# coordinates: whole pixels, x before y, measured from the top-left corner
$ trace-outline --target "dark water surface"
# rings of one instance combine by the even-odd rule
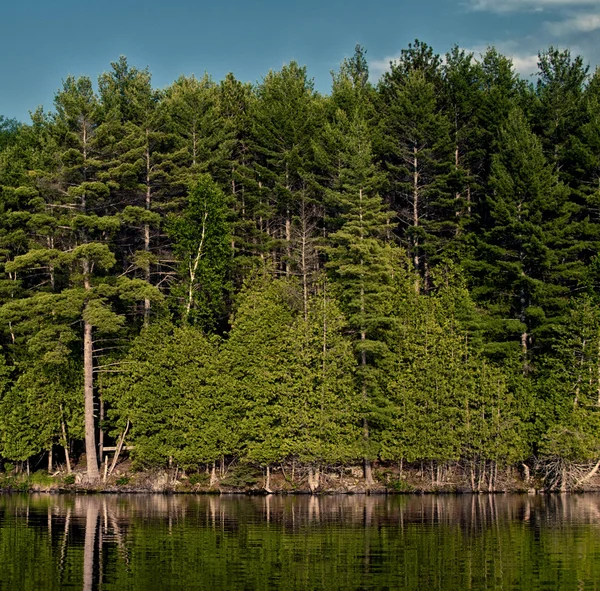
[[[105,590],[296,590],[370,589],[445,590],[483,589],[564,590],[600,589],[600,494],[579,495],[368,496],[284,497],[123,495],[105,496],[0,495],[0,590],[100,589]]]

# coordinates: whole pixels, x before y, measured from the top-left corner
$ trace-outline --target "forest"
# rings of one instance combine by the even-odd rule
[[[478,57],[455,47],[443,57],[419,40],[410,44],[377,83],[370,82],[366,52],[360,45],[333,73],[330,94],[317,93],[306,69],[293,61],[254,84],[226,78],[182,76],[164,89],[153,88],[150,70],[135,67],[122,57],[97,79],[65,77],[49,111],[38,107],[27,124],[0,116],[0,466],[43,459],[71,468],[84,460],[89,481],[100,479],[104,446],[127,447],[138,469],[175,466],[190,472],[233,462],[264,468],[362,466],[366,483],[373,482],[373,466],[426,464],[439,472],[449,465],[460,466],[474,483],[508,467],[538,471],[552,486],[573,487],[592,476],[600,465],[600,69],[592,73],[582,58],[552,47],[539,53],[538,74],[527,80],[514,71],[511,60],[491,48]]]

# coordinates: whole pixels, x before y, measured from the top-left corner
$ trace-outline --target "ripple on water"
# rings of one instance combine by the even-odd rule
[[[100,590],[274,590],[376,590],[395,589],[418,590],[511,589],[525,590],[599,589],[600,575],[600,495],[337,496],[285,496],[250,497],[240,496],[106,495],[98,496],[12,495],[0,496],[0,589],[39,590],[67,589]]]

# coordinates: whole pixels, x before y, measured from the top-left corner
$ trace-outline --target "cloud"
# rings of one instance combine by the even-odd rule
[[[473,53],[476,60],[485,53],[490,46],[494,46],[498,52],[512,60],[513,64],[514,70],[524,77],[528,77],[537,72],[538,56],[537,52],[533,53],[520,48],[518,42],[509,40],[487,45],[479,45],[467,48],[462,48],[468,53]],[[382,59],[369,61],[369,68],[371,80],[376,81],[386,72],[390,70],[390,62],[397,61],[400,57],[400,51],[395,55],[387,56]]]
[[[514,70],[524,77],[528,77],[537,72],[538,68],[538,61],[539,59],[538,54],[526,54],[518,54],[506,55],[512,59]]]
[[[583,14],[578,14],[564,20],[552,22],[546,22],[544,25],[547,30],[552,34],[556,36],[563,36],[575,33],[588,33],[600,29],[600,14],[588,13],[581,13]]]
[[[467,52],[472,52],[477,60],[487,51],[488,47],[493,46],[499,53],[512,60],[514,70],[522,76],[526,78],[537,72],[538,54],[519,47],[517,41],[503,41],[505,42],[491,43],[488,46],[480,45],[468,48],[462,48]]]
[[[600,6],[600,0],[469,0],[468,5],[471,10],[499,13],[522,12],[542,11],[548,9],[554,9],[579,8],[587,6]]]
[[[400,51],[398,54],[393,56],[389,56],[379,60],[369,60],[369,70],[371,79],[376,80],[384,73],[390,71],[390,62],[397,61],[400,57]]]

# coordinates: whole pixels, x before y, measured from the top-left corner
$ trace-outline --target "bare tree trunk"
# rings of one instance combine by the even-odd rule
[[[99,421],[98,444],[98,450],[99,462],[100,468],[104,460],[104,432],[102,427],[105,416],[104,415],[104,404],[102,396],[102,379],[100,375],[99,382]]]
[[[374,482],[372,474],[372,468],[371,463],[367,455],[365,455],[363,463],[363,471],[367,486],[370,487]],[[363,419],[363,440],[366,448],[368,446],[369,440],[369,427],[368,420],[365,416]],[[365,370],[367,363],[366,356],[366,352],[364,348],[361,351],[361,367]],[[366,384],[364,380],[364,371],[363,373],[362,396],[364,401],[366,401],[368,396],[367,391]],[[363,328],[361,331],[361,341],[366,341],[366,333]],[[361,296],[364,296],[363,290],[361,287]]]
[[[51,445],[48,451],[48,474],[52,474],[53,470],[53,450]]]
[[[99,477],[98,462],[97,458],[94,413],[93,368],[92,324],[84,320],[84,385],[85,419],[85,441],[87,464],[87,476],[89,480],[97,480]]]
[[[592,478],[598,471],[600,468],[600,460],[598,460],[598,461],[594,466],[591,471],[578,480],[574,486],[574,488],[577,488],[578,486]]]
[[[146,164],[146,185],[145,206],[148,212],[151,208],[151,186],[150,173],[151,169],[150,158],[149,135],[149,130],[146,128],[146,150],[145,154]],[[150,253],[150,227],[149,223],[144,223],[144,249],[146,253]],[[144,304],[144,326],[148,326],[150,313],[151,304],[149,299],[145,297]],[[150,269],[150,264],[148,260],[145,272],[145,279],[149,284],[151,280]]]
[[[583,339],[582,346],[581,356],[579,364],[579,370],[576,383],[575,390],[575,394],[573,404],[574,407],[577,407],[579,402],[580,388],[581,383],[582,379],[582,368],[584,361],[585,355],[586,339]]]
[[[366,307],[364,287],[364,275],[361,273],[362,278],[360,292],[360,306],[361,322],[360,337],[363,344],[361,348],[360,359],[361,368],[363,369],[362,382],[362,396],[365,403],[368,397],[365,379],[365,373],[367,362],[366,351],[364,345],[366,338],[365,317],[366,311]],[[373,484],[372,468],[370,460],[367,455],[367,451],[369,440],[369,427],[367,418],[363,417],[363,439],[365,447],[365,455],[363,459],[363,474],[368,488]],[[359,198],[361,205],[360,211],[361,233],[360,239],[363,240],[362,224],[363,220],[362,210],[363,192],[362,187],[359,191]],[[361,259],[360,264],[361,270],[365,262]]]
[[[560,484],[560,492],[566,492],[567,490],[567,484],[568,474],[566,465],[563,463],[561,471]]]
[[[472,210],[471,207],[471,189],[469,184],[467,187],[467,211],[470,216]]]
[[[600,406],[600,340],[598,341],[597,358],[597,405]]]
[[[193,301],[193,293],[197,271],[198,269],[199,263],[204,253],[204,246],[206,230],[206,224],[208,216],[208,211],[205,211],[202,223],[202,230],[200,242],[198,246],[197,252],[193,262],[190,262],[189,267],[189,280],[188,297],[186,306],[185,319],[187,319],[189,315]]]
[[[308,239],[308,227],[304,201],[302,205],[301,234],[301,268],[303,292],[303,302],[304,320],[308,320],[308,259],[307,255]]]
[[[459,165],[459,150],[458,139],[456,136],[455,147],[455,169],[458,173]],[[458,201],[460,200],[462,196],[460,191],[455,192],[455,200]],[[461,209],[457,208],[454,215],[458,218],[462,215]],[[460,225],[456,224],[455,236],[458,236],[460,232]],[[455,123],[455,129],[457,129],[457,123]],[[457,131],[456,134],[457,137]]]
[[[60,406],[61,416],[61,428],[63,440],[63,444],[65,455],[65,460],[68,474],[72,473],[69,451],[68,446],[68,440],[66,431],[66,427],[64,419],[62,405]]]
[[[419,184],[418,161],[418,149],[416,145],[413,148],[413,227],[419,227]],[[415,238],[413,244],[413,261],[417,277],[415,281],[415,290],[418,294],[420,289],[418,276],[420,265],[420,259],[418,251],[419,243],[418,238]]]
[[[265,487],[265,491],[269,493],[273,493],[272,492],[270,484],[270,466],[268,465],[266,466]]]
[[[524,472],[524,481],[527,485],[529,483],[530,479],[530,471],[529,467],[525,464],[522,464]]]
[[[124,430],[119,439],[113,459],[109,470],[108,471],[107,475],[110,476],[114,470],[118,462],[119,457],[122,450],[123,446],[128,430],[130,426],[130,421],[128,419]]]
[[[291,261],[292,257],[291,248],[291,222],[289,208],[286,213],[285,228],[286,253],[287,257],[285,264],[285,273],[288,278],[291,274]]]
[[[319,488],[320,482],[320,474],[319,467],[310,466],[309,468],[308,485],[311,492],[315,492]]]
[[[87,475],[89,480],[94,480],[99,478],[98,464],[97,460],[94,409],[93,372],[93,349],[92,326],[88,321],[83,320],[84,332],[84,345],[83,349],[84,361],[84,401],[85,423],[85,440],[87,464]],[[87,292],[91,289],[89,279],[90,265],[88,260],[83,260],[84,287]]]

